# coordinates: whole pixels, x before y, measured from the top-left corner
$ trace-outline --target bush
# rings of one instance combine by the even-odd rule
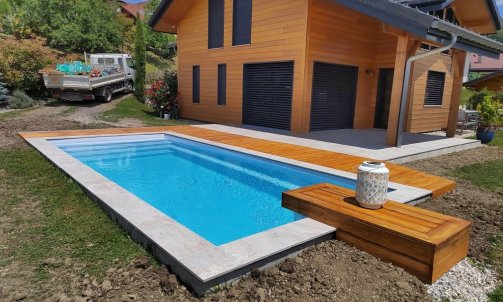
[[[1,72],[0,74],[0,106],[3,106],[7,104],[9,98],[8,93],[9,95],[9,90],[7,89],[7,85],[4,81],[3,83],[3,76]]]
[[[176,72],[172,71],[165,72],[164,78],[156,80],[146,92],[147,98],[147,104],[157,112],[171,112],[177,102],[178,96],[178,81]]]
[[[10,108],[16,109],[20,109],[32,107],[34,103],[33,99],[31,98],[22,91],[20,90],[15,90],[12,97],[10,97],[8,101],[9,103]]]
[[[43,40],[35,39],[24,40],[6,39],[4,40],[0,38],[0,73],[3,73],[4,79],[8,87],[15,89],[20,89],[26,91],[29,95],[41,96],[46,91],[42,80],[38,72],[47,66],[57,61],[57,55],[52,51],[44,46]]]
[[[492,92],[491,92],[486,89],[484,89],[480,91],[476,91],[469,97],[469,101],[467,105],[469,108],[470,109],[477,109],[480,103],[484,101],[484,99],[488,96],[492,96]]]
[[[479,112],[482,120],[482,124],[485,126],[493,126],[498,124],[500,120],[499,112],[498,110],[499,104],[495,101],[493,100],[491,96],[486,96],[483,101],[479,104],[478,109]]]

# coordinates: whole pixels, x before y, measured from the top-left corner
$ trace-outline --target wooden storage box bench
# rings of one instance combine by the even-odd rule
[[[411,206],[389,201],[380,210],[370,210],[359,207],[354,197],[354,191],[329,184],[320,184],[298,189],[283,193],[282,203],[283,207],[337,228],[336,237],[383,260],[401,267],[425,282],[432,283],[468,254],[469,230],[471,222]]]

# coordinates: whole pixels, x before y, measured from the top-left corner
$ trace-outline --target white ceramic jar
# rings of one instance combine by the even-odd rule
[[[388,189],[389,170],[386,167],[384,163],[378,162],[365,162],[358,167],[357,180],[356,199],[362,207],[370,209],[380,209],[386,201],[386,197]]]

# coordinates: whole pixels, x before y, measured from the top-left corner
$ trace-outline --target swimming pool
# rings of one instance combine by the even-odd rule
[[[302,219],[303,216],[281,207],[281,192],[314,184],[326,182],[351,189],[355,188],[355,180],[307,169],[182,138],[164,134],[153,134],[132,137],[122,136],[60,139],[53,139],[49,141],[73,157],[140,198],[155,208],[213,244],[219,246],[258,233]]]

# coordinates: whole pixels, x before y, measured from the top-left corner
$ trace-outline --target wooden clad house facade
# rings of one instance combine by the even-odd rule
[[[154,30],[178,34],[178,58],[179,90],[183,99],[182,115],[186,118],[217,123],[245,124],[289,130],[297,133],[333,129],[383,128],[388,130],[388,145],[396,144],[399,120],[403,121],[403,132],[424,132],[449,128],[448,135],[453,135],[466,53],[470,51],[493,55],[500,52],[500,46],[466,29],[451,34],[464,36],[452,49],[416,61],[412,66],[406,108],[400,113],[401,98],[406,60],[412,56],[447,44],[450,29],[427,28],[424,33],[418,29],[429,22],[433,24],[438,20],[449,20],[484,34],[495,32],[500,25],[492,10],[493,0],[475,0],[435,1],[435,7],[427,7],[428,12],[421,12],[418,4],[413,8],[388,0],[378,0],[373,5],[363,0],[164,0],[150,22]],[[474,20],[465,7],[470,6],[478,11],[479,16]],[[385,15],[394,12],[400,17],[392,18]],[[421,22],[409,14],[420,14]],[[413,1],[423,5],[427,1]],[[439,19],[431,16],[433,10]]]

